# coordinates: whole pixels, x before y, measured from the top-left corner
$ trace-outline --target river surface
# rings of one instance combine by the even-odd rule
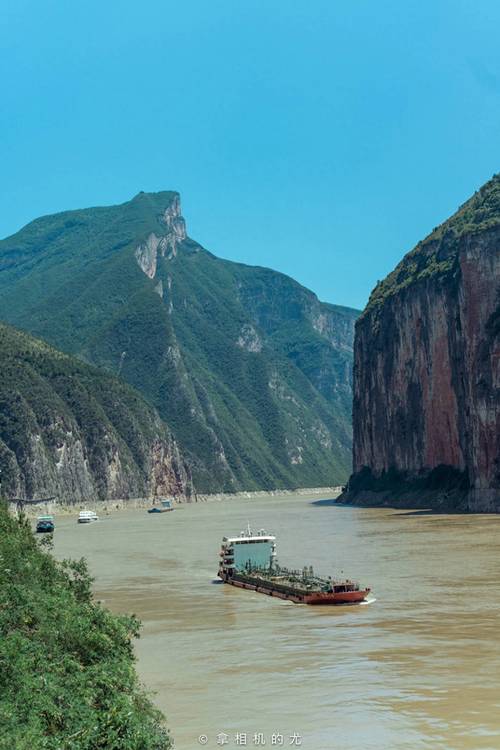
[[[139,674],[166,715],[178,750],[217,748],[217,733],[228,734],[228,748],[240,747],[247,732],[247,747],[256,747],[262,732],[267,747],[276,746],[321,750],[500,750],[500,516],[451,516],[337,506],[300,496],[219,501],[181,506],[172,513],[149,515],[143,510],[116,512],[91,525],[78,525],[73,518],[56,518],[55,551],[58,556],[87,557],[94,577],[96,596],[114,611],[136,613],[144,623],[136,648]],[[276,534],[278,559],[284,565],[312,564],[318,573],[344,572],[371,586],[376,601],[355,607],[319,608],[298,605],[215,582],[221,536],[239,533],[248,524]],[[198,743],[199,734],[209,737],[206,745]]]

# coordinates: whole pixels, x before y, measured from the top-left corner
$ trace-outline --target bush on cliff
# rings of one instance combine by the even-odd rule
[[[92,600],[90,578],[84,561],[57,563],[48,552],[41,550],[26,520],[17,521],[10,516],[0,502],[0,748],[22,750],[166,750],[172,746],[161,715],[153,706],[139,684],[134,667],[132,640],[138,633],[139,623],[134,617],[114,615]]]

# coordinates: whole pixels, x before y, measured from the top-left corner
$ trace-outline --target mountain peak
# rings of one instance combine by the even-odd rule
[[[178,191],[162,190],[164,191],[149,192],[140,190],[129,202],[131,203],[138,202],[147,202],[166,206],[176,199],[180,202],[180,194]]]
[[[465,234],[474,234],[491,228],[500,224],[500,174],[496,174],[470,197],[465,203],[461,205],[455,213],[432,232],[421,244],[434,240],[441,240],[446,234],[451,233],[457,238]]]
[[[167,191],[158,193],[140,193],[126,203],[57,215],[0,243],[0,316],[62,349],[111,372],[139,389],[164,419],[192,470],[198,491],[209,491],[337,485],[346,478],[350,462],[350,423],[353,323],[356,313],[340,314],[334,307],[322,305],[313,294],[283,274],[219,259],[187,237],[178,192]],[[0,470],[2,466],[2,443],[0,439]]]
[[[402,259],[396,267],[383,281],[379,282],[372,292],[366,309],[363,314],[375,307],[381,307],[385,301],[402,289],[432,276],[445,274],[451,271],[465,237],[472,237],[482,233],[497,229],[500,225],[500,174],[496,174],[478,190],[450,217],[437,227]]]

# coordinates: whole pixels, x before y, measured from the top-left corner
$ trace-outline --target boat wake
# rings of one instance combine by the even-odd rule
[[[376,597],[370,597],[360,603],[362,605],[366,605],[371,604],[377,601]]]

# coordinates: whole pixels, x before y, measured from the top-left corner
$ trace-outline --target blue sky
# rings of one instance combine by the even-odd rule
[[[500,168],[500,2],[485,0],[378,0],[310,0],[306,3],[293,0],[138,0],[68,2],[4,0],[0,17],[0,149],[0,237],[10,234],[37,216],[71,208],[124,202],[141,190],[179,189],[190,235],[217,255],[243,262],[269,266],[289,274],[328,301],[362,308],[373,285],[393,268],[401,256]]]

